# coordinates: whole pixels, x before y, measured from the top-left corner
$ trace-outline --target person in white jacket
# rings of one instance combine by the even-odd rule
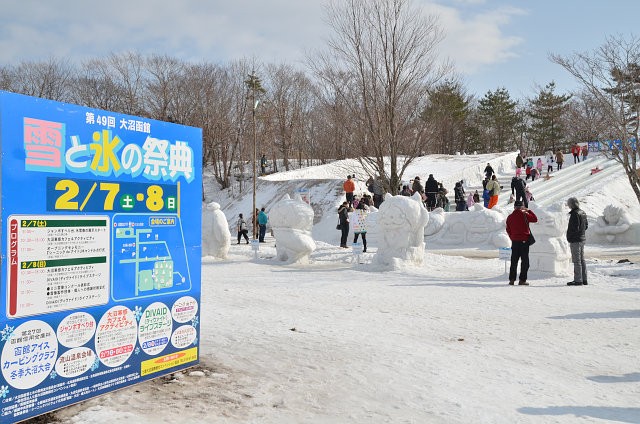
[[[357,208],[351,213],[350,220],[351,226],[354,233],[354,237],[353,244],[357,243],[360,234],[361,236],[362,234],[363,252],[367,252],[367,245],[366,234],[367,230],[366,223],[366,219],[369,212],[368,206],[363,202],[359,202]]]

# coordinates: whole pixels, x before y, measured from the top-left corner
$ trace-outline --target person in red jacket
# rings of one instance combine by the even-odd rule
[[[347,179],[343,184],[343,188],[346,194],[346,200],[348,204],[349,208],[351,208],[354,200],[355,184],[353,180],[351,175],[347,175]]]
[[[581,147],[576,143],[571,147],[571,152],[573,156],[574,162],[574,164],[580,162]]]
[[[509,276],[509,285],[514,285],[517,273],[518,262],[521,261],[521,265],[519,281],[519,285],[530,285],[527,281],[527,275],[529,267],[529,239],[530,233],[529,223],[534,223],[538,221],[537,217],[534,212],[524,207],[522,201],[514,201],[514,211],[506,218],[506,230],[508,235],[512,242],[511,261]]]

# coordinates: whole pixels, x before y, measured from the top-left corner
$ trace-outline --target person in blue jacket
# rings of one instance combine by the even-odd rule
[[[266,210],[263,206],[258,214],[259,236],[259,242],[264,244],[265,240],[266,228],[268,221],[268,216],[265,211]]]

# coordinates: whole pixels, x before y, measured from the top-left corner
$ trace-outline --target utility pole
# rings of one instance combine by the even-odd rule
[[[253,137],[252,173],[253,182],[252,207],[253,224],[252,225],[252,237],[255,241],[257,237],[256,233],[257,229],[256,196],[257,174],[257,139],[256,116],[256,111],[260,101],[257,97],[257,95],[265,93],[266,90],[262,87],[260,78],[255,75],[255,71],[253,71],[248,76],[248,78],[245,83],[250,91],[250,97],[252,104],[252,115]]]

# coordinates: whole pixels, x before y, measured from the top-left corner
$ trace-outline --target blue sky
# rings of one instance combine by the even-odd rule
[[[45,60],[52,56],[77,61],[127,51],[138,51],[144,54],[160,53],[188,61],[226,63],[236,59],[253,58],[263,62],[302,64],[306,52],[322,49],[329,30],[323,21],[322,0],[184,0],[169,2],[154,0],[111,0],[107,2],[89,2],[85,0],[3,0],[0,18],[0,65],[11,65],[23,60]],[[470,93],[480,96],[499,87],[506,87],[514,98],[533,97],[537,88],[555,80],[559,94],[576,88],[575,82],[563,69],[548,61],[548,53],[568,54],[593,50],[602,45],[607,35],[630,35],[636,26],[640,13],[640,0],[540,0],[518,1],[478,0],[411,0],[426,12],[438,16],[447,36],[440,47],[456,63]]]

